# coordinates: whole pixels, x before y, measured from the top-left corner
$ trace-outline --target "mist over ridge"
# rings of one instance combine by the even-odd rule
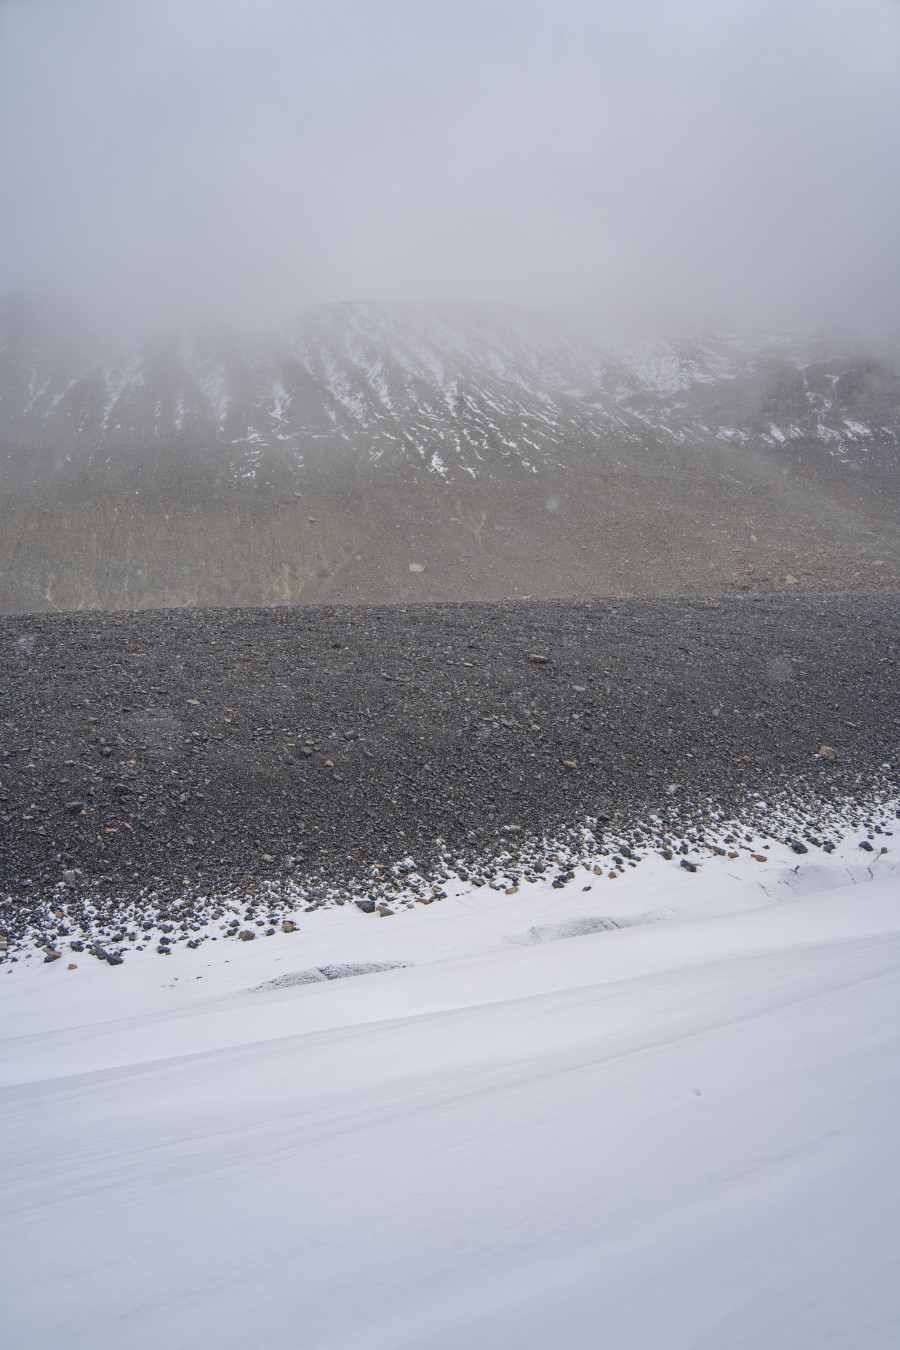
[[[314,306],[278,336],[250,339],[218,325],[174,329],[153,338],[87,349],[37,309],[18,301],[0,319],[0,608],[8,610],[427,600],[639,594],[766,592],[793,586],[829,590],[894,587],[900,576],[900,369],[895,361],[827,341],[715,331],[601,341],[580,325],[510,306],[349,303]]]

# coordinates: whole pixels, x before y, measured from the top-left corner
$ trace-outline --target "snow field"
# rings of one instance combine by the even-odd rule
[[[900,892],[892,853],[863,857],[851,836],[828,858],[772,845],[770,863],[712,858],[694,876],[654,856],[613,882],[585,870],[565,889],[523,884],[516,895],[458,886],[446,900],[379,919],[347,906],[312,913],[296,934],[137,959],[114,969],[95,961],[23,968],[1,983],[4,1343],[11,1347],[313,1347],[317,1350],[433,1350],[616,1346],[618,1350],[894,1346],[900,1311],[895,1146],[898,1087]],[[405,964],[375,973],[276,988],[260,986],[298,972],[360,962]],[[602,918],[625,926],[590,932]]]

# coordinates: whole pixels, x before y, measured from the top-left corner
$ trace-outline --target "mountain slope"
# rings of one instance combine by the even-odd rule
[[[175,333],[102,351],[64,336],[61,326],[25,306],[7,306],[0,339],[0,440],[6,485],[0,535],[3,609],[202,603],[268,603],[318,597],[373,600],[701,590],[783,585],[787,576],[827,587],[877,584],[896,576],[900,372],[889,362],[785,338],[751,339],[721,333],[609,343],[584,330],[531,312],[470,306],[343,304],[310,310],[286,336],[251,342],[214,329]]]

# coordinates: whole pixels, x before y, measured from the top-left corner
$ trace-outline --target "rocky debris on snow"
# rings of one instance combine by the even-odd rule
[[[13,965],[25,948],[91,953],[112,965],[127,961],[129,952],[271,937],[317,907],[353,904],[361,914],[394,915],[398,902],[432,904],[455,879],[513,894],[518,882],[546,874],[546,857],[562,849],[552,885],[565,888],[580,857],[615,877],[651,850],[676,864],[743,852],[764,862],[767,837],[829,852],[846,829],[889,835],[895,819],[886,806],[896,795],[898,605],[886,597],[575,602],[31,616],[0,621],[0,805],[5,839],[0,858],[0,959]],[[744,821],[728,838],[726,821]]]

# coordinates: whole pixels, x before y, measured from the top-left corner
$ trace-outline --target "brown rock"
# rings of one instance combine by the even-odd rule
[[[818,752],[819,757],[826,760],[833,761],[837,759],[837,752],[832,746],[822,745]]]
[[[281,926],[283,932],[288,933],[294,932],[296,929],[296,924],[292,921],[288,920],[284,920]]]
[[[242,941],[247,941],[254,940],[256,935],[252,930],[247,929],[240,932],[238,937]]]
[[[759,863],[765,863],[769,860],[767,856],[763,854],[754,853],[750,856]]]

